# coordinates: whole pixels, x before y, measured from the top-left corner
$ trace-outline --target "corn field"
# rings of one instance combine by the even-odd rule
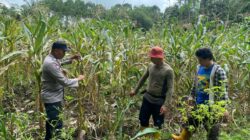
[[[250,135],[250,112],[249,108],[250,74],[250,18],[246,17],[242,23],[236,23],[229,25],[219,21],[205,21],[202,16],[189,28],[184,30],[182,25],[172,23],[156,24],[150,30],[146,32],[134,27],[131,21],[122,21],[111,22],[104,20],[90,19],[82,21],[78,21],[66,26],[55,16],[49,16],[39,12],[36,16],[24,17],[21,21],[7,16],[0,16],[0,105],[0,139],[20,140],[43,139],[44,131],[45,113],[40,99],[41,83],[41,66],[45,57],[50,51],[52,43],[60,38],[65,40],[72,50],[67,55],[81,53],[82,60],[65,67],[69,72],[68,77],[74,77],[80,74],[84,74],[86,78],[77,89],[66,88],[63,121],[64,119],[64,127],[62,135],[66,139],[73,139],[76,130],[84,130],[88,139],[124,140],[133,138],[139,129],[138,115],[142,99],[140,95],[133,98],[128,96],[130,90],[134,88],[149,62],[148,53],[151,46],[159,45],[163,47],[165,52],[165,60],[173,67],[175,75],[175,89],[173,97],[173,104],[169,107],[171,111],[166,115],[166,120],[161,135],[162,139],[170,139],[170,134],[179,130],[179,117],[177,109],[178,99],[190,93],[197,62],[194,54],[197,49],[203,47],[211,47],[215,55],[216,62],[222,65],[227,72],[229,81],[229,95],[231,102],[229,106],[230,120],[222,130],[220,138],[224,140],[233,139],[247,139]],[[193,138],[204,139],[205,135],[201,129]]]

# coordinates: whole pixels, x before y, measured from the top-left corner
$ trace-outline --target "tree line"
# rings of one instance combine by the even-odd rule
[[[169,22],[188,23],[192,23],[196,21],[199,15],[203,15],[207,17],[207,20],[218,20],[230,22],[241,22],[245,16],[250,16],[250,1],[248,0],[187,0],[180,0],[173,6],[167,7],[163,13],[158,6],[147,6],[143,5],[139,6],[133,6],[127,3],[123,4],[117,4],[109,9],[100,4],[95,4],[90,2],[86,2],[82,0],[40,0],[30,2],[22,6],[21,14],[26,16],[33,13],[33,9],[37,8],[42,9],[46,11],[50,11],[51,14],[56,15],[67,20],[70,18],[81,19],[91,18],[108,20],[109,21],[126,20],[130,20],[134,22],[135,27],[139,27],[148,30],[155,24],[160,23]],[[3,14],[8,14],[15,15],[14,8],[9,9],[2,7],[1,10]]]

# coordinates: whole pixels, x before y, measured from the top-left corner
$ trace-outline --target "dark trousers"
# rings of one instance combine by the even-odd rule
[[[45,106],[47,116],[46,125],[46,133],[45,140],[49,140],[53,138],[53,136],[57,137],[61,137],[59,136],[63,125],[62,118],[61,120],[60,115],[62,111],[62,106],[61,102],[57,102],[55,103],[46,103],[44,104]]]
[[[218,140],[220,128],[220,124],[217,122],[211,122],[207,121],[209,120],[208,118],[204,118],[202,121],[198,121],[197,119],[193,117],[189,117],[188,119],[188,123],[183,126],[186,127],[192,125],[196,128],[201,124],[203,124],[205,128],[208,133],[207,136],[207,140]]]
[[[147,99],[143,98],[142,106],[141,106],[139,118],[141,126],[146,127],[150,126],[149,125],[149,120],[152,114],[153,118],[154,124],[154,126],[157,126],[160,130],[162,126],[162,125],[164,122],[164,115],[160,115],[160,109],[162,105],[153,104],[148,101]]]

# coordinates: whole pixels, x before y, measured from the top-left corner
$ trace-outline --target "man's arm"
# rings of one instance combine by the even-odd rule
[[[172,97],[174,90],[174,73],[172,69],[170,70],[168,70],[166,77],[166,89],[165,96],[166,94],[165,101],[165,106],[167,106],[171,104]]]
[[[224,105],[221,105],[225,107],[226,111],[224,113],[224,121],[227,121],[229,117],[229,114],[227,110],[228,108],[228,101],[229,99],[228,94],[228,90],[227,79],[226,72],[220,67],[219,67],[216,73],[214,80],[214,86],[219,87],[219,92],[217,93],[215,93],[215,97],[217,101],[220,100],[218,101],[224,100],[226,101]]]
[[[63,59],[60,63],[62,66],[65,65],[72,64],[72,59],[70,58],[65,58],[67,59]]]
[[[74,61],[72,60],[80,60],[81,58],[82,57],[78,54],[76,55],[74,55],[69,58],[63,59],[60,63],[61,65],[65,65],[70,64]]]
[[[62,70],[61,72],[60,65],[57,63],[51,63],[47,65],[47,69],[51,77],[52,77],[58,82],[62,85],[64,86],[71,87],[78,87],[78,83],[79,79],[77,78],[73,79],[69,79],[63,75]]]
[[[147,79],[149,75],[149,72],[148,67],[146,71],[147,72],[145,72],[139,81],[139,82],[134,90],[135,94],[137,94],[138,93],[140,89],[143,85]]]
[[[215,81],[215,86],[219,87],[219,92],[215,95],[217,95],[218,100],[228,100],[228,91],[227,78],[226,73],[222,68],[218,68],[217,73],[215,74],[217,74],[214,80],[215,80],[214,83]]]

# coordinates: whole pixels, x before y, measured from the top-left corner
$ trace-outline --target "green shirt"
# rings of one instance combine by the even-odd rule
[[[142,77],[139,82],[135,89],[135,93],[138,93],[139,90],[148,78],[147,91],[144,95],[145,98],[150,102],[154,104],[156,104],[163,105],[163,104],[167,105],[170,103],[171,97],[173,93],[174,81],[174,74],[173,70],[168,64],[164,63],[160,66],[156,66],[155,64],[151,63]]]

